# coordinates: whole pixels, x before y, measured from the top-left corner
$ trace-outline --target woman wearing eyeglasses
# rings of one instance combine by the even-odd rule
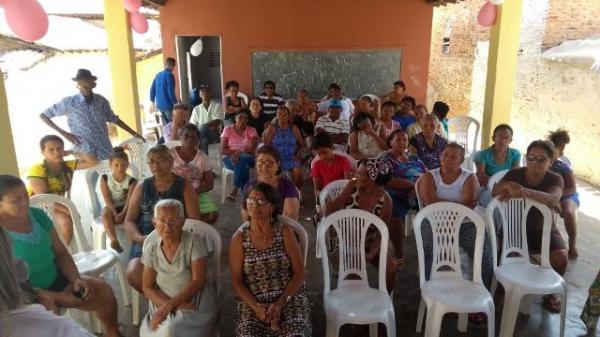
[[[236,336],[311,336],[310,310],[308,298],[304,284],[305,269],[300,246],[292,229],[287,225],[279,223],[277,219],[281,211],[281,199],[276,189],[268,183],[260,182],[245,194],[243,206],[251,220],[233,235],[229,252],[229,261],[233,287],[238,297],[237,312]]]
[[[526,157],[526,166],[510,170],[494,188],[491,195],[502,201],[514,198],[522,198],[527,197],[544,204],[553,209],[559,204],[564,186],[564,182],[561,176],[551,171],[550,169],[554,160],[555,152],[553,144],[549,141],[537,140],[528,145]],[[568,261],[568,252],[564,240],[553,221],[550,236],[550,262],[554,270],[562,276],[565,272]],[[529,253],[533,255],[541,253],[543,219],[539,211],[532,209],[527,219],[527,237]],[[553,294],[544,297],[544,306],[549,312],[558,313],[561,309],[561,303],[559,297]]]
[[[164,145],[157,145],[149,150],[147,156],[147,163],[153,175],[137,185],[132,195],[125,221],[125,228],[132,242],[127,270],[127,276],[129,284],[142,294],[142,277],[143,267],[140,260],[142,253],[142,247],[146,238],[155,229],[152,220],[155,206],[161,199],[175,199],[183,203],[186,218],[201,219],[200,214],[197,195],[189,181],[172,172],[173,164],[173,159],[168,148]]]
[[[260,182],[268,184],[276,188],[282,198],[283,205],[282,212],[283,215],[295,220],[297,219],[300,205],[299,192],[293,183],[286,177],[281,175],[281,161],[279,153],[275,147],[269,145],[265,145],[256,150],[256,166],[258,174],[257,179],[249,182],[244,186],[243,191],[244,194],[253,189]],[[248,214],[246,209],[242,208],[242,217],[248,221]]]

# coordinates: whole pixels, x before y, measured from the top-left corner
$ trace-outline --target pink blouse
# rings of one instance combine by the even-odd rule
[[[249,147],[253,138],[258,138],[258,135],[256,129],[250,126],[246,126],[244,131],[241,136],[236,133],[234,129],[235,125],[230,125],[225,127],[221,135],[221,139],[227,139],[228,141],[229,148],[236,151],[244,151],[248,147]]]

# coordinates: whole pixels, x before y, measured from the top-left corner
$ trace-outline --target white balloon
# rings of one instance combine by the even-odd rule
[[[504,3],[506,1],[504,0],[487,0],[491,3],[495,5],[500,5]]]
[[[200,37],[190,48],[190,52],[193,56],[197,57],[198,56],[202,53],[203,47],[203,43]]]

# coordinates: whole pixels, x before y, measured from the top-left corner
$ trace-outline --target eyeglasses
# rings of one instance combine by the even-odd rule
[[[246,205],[250,206],[251,205],[255,205],[261,207],[266,205],[270,203],[268,200],[264,199],[258,199],[249,197],[249,198],[246,199]]]
[[[545,162],[549,159],[545,156],[536,156],[529,154],[527,156],[526,154],[526,159],[528,162],[532,162],[535,161],[540,164],[546,163]]]
[[[265,166],[267,167],[271,167],[275,165],[276,163],[276,161],[270,160],[260,160],[255,164],[259,167]]]

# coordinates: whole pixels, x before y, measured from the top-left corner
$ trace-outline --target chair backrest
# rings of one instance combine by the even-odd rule
[[[468,155],[461,166],[463,169],[468,170],[473,172],[477,172],[476,171],[475,157],[478,155],[479,151],[474,151],[469,154],[467,153],[464,154]]]
[[[477,150],[477,143],[479,135],[480,125],[479,121],[472,117],[468,116],[459,116],[448,119],[448,138],[464,146],[466,153],[470,153]],[[469,131],[472,123],[475,127],[475,132],[470,134]],[[469,135],[473,135],[471,139],[469,139]]]
[[[476,231],[475,245],[473,263],[473,281],[482,284],[481,267],[485,226],[484,221],[477,213],[463,205],[451,202],[438,202],[427,206],[418,212],[413,223],[418,253],[420,284],[423,285],[426,281],[426,271],[422,231],[422,226],[425,219],[429,223],[433,237],[432,258],[430,279],[441,278],[462,278],[459,242],[460,229],[465,219],[475,225]]]
[[[181,141],[179,140],[169,140],[171,141],[167,141],[163,144],[166,146],[170,149],[171,149],[177,146],[181,146]]]
[[[324,216],[326,211],[326,205],[327,201],[335,198],[340,194],[348,183],[350,181],[346,179],[342,179],[331,182],[322,189],[319,196],[319,204]]]
[[[419,195],[419,187],[422,182],[423,176],[421,176],[416,180],[414,185],[416,197],[417,197],[418,205],[418,206],[420,210],[423,209],[424,206],[421,198]]]
[[[212,267],[212,278],[216,291],[218,292],[219,281],[222,249],[222,242],[221,237],[217,230],[213,226],[201,221],[193,219],[186,219],[184,225],[184,230],[204,237],[210,239],[210,241],[205,241],[207,246],[208,250],[212,252],[212,257],[213,261],[208,265]]]
[[[135,137],[122,142],[119,146],[123,147],[127,150],[130,162],[130,166],[135,166],[137,170],[140,175],[139,178],[147,177],[151,175],[149,168],[146,162],[146,155],[149,148],[149,144],[144,143],[144,141],[139,138]]]
[[[73,236],[75,240],[75,245],[76,251],[71,251],[70,247],[64,241],[59,230],[57,232],[61,240],[67,249],[73,254],[83,252],[91,251],[92,249],[87,240],[81,224],[81,218],[79,213],[76,208],[75,204],[70,200],[64,197],[52,194],[41,194],[35,195],[30,199],[30,206],[33,207],[42,209],[53,222],[56,225],[54,217],[54,213],[55,204],[59,204],[67,208],[73,223]]]
[[[338,151],[332,151],[336,154],[346,157],[350,163],[353,170],[356,171],[358,163],[358,161],[353,157],[349,154],[344,152]]]
[[[87,187],[90,203],[91,203],[93,218],[100,216],[102,203],[97,193],[97,188],[100,176],[104,174],[109,174],[111,173],[108,160],[104,160],[99,164],[93,167],[86,169],[85,174],[86,187]],[[137,179],[139,178],[139,174],[137,166],[133,165],[130,165],[129,170],[129,174],[133,177]]]
[[[525,198],[511,199],[505,202],[501,202],[495,197],[489,204],[486,211],[489,223],[493,224],[497,221],[501,221],[499,225],[502,229],[503,235],[502,248],[500,256],[500,264],[515,263],[530,263],[527,239],[527,218],[530,212],[535,209],[541,213],[543,220],[543,230],[541,250],[541,265],[544,267],[550,267],[549,257],[550,251],[550,235],[552,220],[552,212],[546,205],[529,198]]]
[[[368,287],[367,269],[365,252],[366,236],[369,227],[373,226],[379,231],[381,238],[380,251],[385,253],[379,254],[378,274],[378,289],[387,294],[385,278],[386,272],[386,265],[389,235],[386,224],[377,216],[367,211],[356,209],[343,209],[324,218],[318,229],[317,240],[321,251],[326,252],[327,233],[330,228],[336,233],[339,244],[338,272],[337,289],[347,284],[359,284]],[[322,254],[322,262],[324,278],[324,297],[330,292],[329,254]],[[359,276],[358,280],[346,280],[349,275]]]
[[[501,170],[492,175],[489,179],[487,185],[487,190],[491,192],[492,191],[494,186],[500,181],[509,170]]]

